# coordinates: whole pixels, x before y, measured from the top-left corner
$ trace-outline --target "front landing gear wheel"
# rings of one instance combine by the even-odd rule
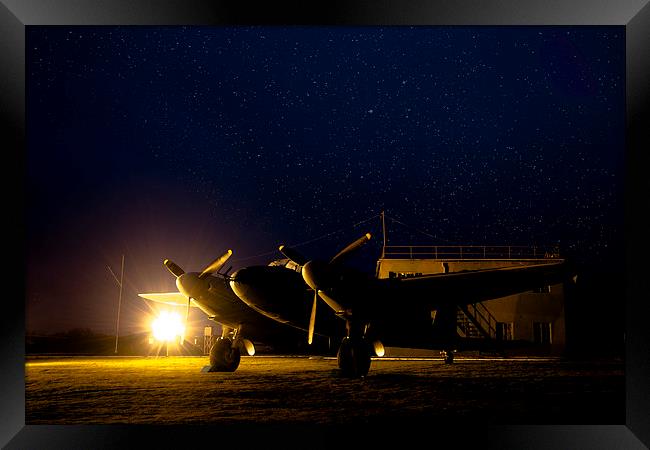
[[[218,338],[210,350],[210,372],[233,372],[238,368],[240,361],[240,352],[238,348],[233,346],[232,340],[228,338]]]
[[[356,340],[346,337],[342,342],[337,355],[338,363],[342,376],[354,378],[362,377],[366,376],[369,370],[371,362],[371,358],[370,347],[366,341],[362,339]]]

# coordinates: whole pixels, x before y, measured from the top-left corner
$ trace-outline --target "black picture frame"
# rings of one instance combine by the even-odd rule
[[[1,108],[6,167],[19,178],[6,177],[5,199],[5,222],[11,222],[7,234],[13,242],[24,242],[24,201],[16,191],[25,188],[20,177],[25,168],[25,27],[32,25],[498,25],[616,25],[626,27],[626,197],[625,201],[626,271],[626,425],[492,426],[471,433],[463,432],[463,423],[451,429],[458,446],[475,445],[491,448],[643,448],[650,445],[650,394],[650,343],[647,324],[650,319],[649,284],[642,258],[648,247],[646,235],[650,202],[645,198],[650,182],[646,172],[650,123],[648,109],[650,70],[650,8],[647,0],[628,0],[613,2],[582,0],[567,2],[543,0],[508,0],[488,2],[480,0],[391,2],[358,0],[317,2],[232,2],[201,0],[117,0],[109,2],[97,0],[4,0],[0,6],[0,58]],[[24,276],[25,256],[19,244],[14,251],[6,254],[4,275],[18,292],[5,296],[6,311],[2,313],[2,367],[0,389],[0,444],[9,448],[113,448],[134,446],[134,439],[144,439],[145,446],[168,447],[189,446],[188,441],[212,443],[217,446],[249,439],[251,434],[280,436],[284,445],[294,441],[305,446],[334,446],[343,441],[341,431],[323,427],[299,430],[267,427],[254,430],[195,426],[57,426],[25,425],[25,363]],[[372,439],[401,441],[401,430],[362,430],[356,435],[370,446]],[[434,424],[419,424],[421,434],[433,444],[451,428],[439,429]]]

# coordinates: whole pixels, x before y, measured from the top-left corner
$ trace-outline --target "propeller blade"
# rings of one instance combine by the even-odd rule
[[[279,250],[283,255],[295,263],[301,266],[305,264],[309,260],[294,249],[290,248],[285,245],[280,245]]]
[[[228,251],[218,258],[214,260],[211,264],[207,266],[199,276],[201,279],[213,273],[218,271],[225,263],[229,259],[233,252],[229,249]]]
[[[310,318],[308,330],[308,344],[312,345],[314,332],[316,315],[318,296],[318,291],[314,289],[314,298]]]
[[[371,239],[371,233],[366,233],[364,236],[358,239],[346,247],[330,260],[329,264],[334,264],[341,261],[343,258],[363,245]]]
[[[181,342],[182,344],[185,340],[185,335],[187,332],[187,326],[189,317],[190,309],[191,299],[192,298],[188,297],[188,301],[187,306],[185,321],[183,332],[183,334],[181,337]]]
[[[179,277],[185,273],[183,269],[182,269],[177,265],[169,259],[164,259],[163,263],[167,268],[174,276]]]

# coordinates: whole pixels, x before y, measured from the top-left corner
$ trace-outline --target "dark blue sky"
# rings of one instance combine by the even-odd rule
[[[371,261],[379,252],[379,218],[356,225],[382,211],[413,229],[388,219],[390,244],[559,245],[563,254],[587,262],[622,255],[624,136],[624,29],[620,27],[415,27],[363,28],[239,27],[210,28],[156,27],[28,27],[27,34],[27,330],[46,330],[85,326],[111,332],[115,318],[117,289],[106,265],[119,270],[120,254],[126,254],[127,274],[124,326],[138,329],[145,308],[135,292],[174,290],[173,280],[160,263],[169,257],[187,270],[198,270],[231,247],[233,268],[275,260],[279,243],[303,243],[327,234],[327,238],[299,247],[311,256],[329,256],[367,230],[376,234],[365,255]]]

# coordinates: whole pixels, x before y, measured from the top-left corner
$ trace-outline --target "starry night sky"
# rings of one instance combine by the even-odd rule
[[[597,266],[623,256],[625,40],[623,27],[217,27],[27,27],[27,205],[26,330],[50,331],[81,327],[114,332],[118,288],[106,266],[119,273],[121,254],[127,259],[120,333],[140,330],[147,307],[136,293],[174,290],[174,279],[161,264],[168,257],[188,271],[197,271],[231,247],[233,269],[279,258],[278,244],[294,244],[311,257],[327,257],[369,230],[375,237],[360,257],[371,271],[381,245],[380,211],[386,210],[389,244],[559,245],[562,254],[584,265]]]

